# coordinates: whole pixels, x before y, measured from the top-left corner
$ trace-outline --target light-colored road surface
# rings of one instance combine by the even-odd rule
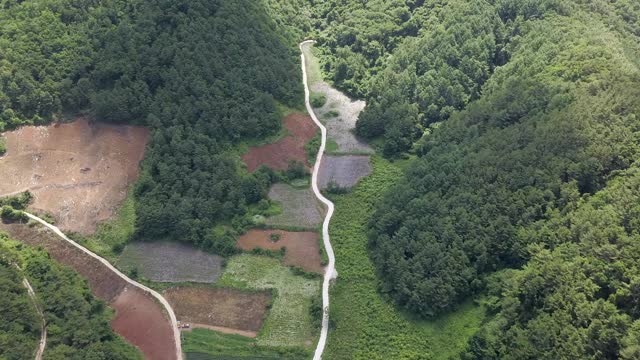
[[[128,283],[147,292],[157,299],[164,307],[170,318],[172,330],[174,334],[176,353],[176,360],[182,360],[181,338],[179,329],[177,327],[177,320],[174,312],[171,306],[168,302],[162,295],[148,287],[137,282],[131,279],[122,273],[103,258],[95,254],[89,250],[70,239],[57,227],[48,223],[42,219],[32,214],[25,212],[28,217],[40,223],[48,228],[63,239],[79,249],[88,255],[98,260],[108,268],[119,276]]]
[[[27,290],[29,296],[33,302],[37,312],[41,318],[41,336],[38,348],[35,355],[35,360],[41,360],[46,346],[47,337],[46,322],[44,314],[37,300],[34,290],[29,282],[26,277],[23,280],[23,285]]]
[[[331,279],[337,278],[337,273],[335,270],[335,259],[329,235],[329,224],[334,211],[334,204],[322,195],[318,187],[318,174],[325,149],[327,138],[327,130],[323,124],[319,121],[310,103],[310,92],[308,84],[305,56],[302,48],[305,44],[315,42],[312,40],[308,40],[300,43],[301,57],[301,64],[303,75],[303,79],[305,94],[305,104],[309,114],[321,131],[321,144],[313,170],[312,177],[312,188],[314,193],[319,200],[327,206],[327,212],[324,220],[322,229],[323,241],[329,260],[328,264],[325,271],[322,290],[323,308],[323,313],[321,334],[314,355],[314,360],[321,360],[327,339],[329,320],[329,287]]]

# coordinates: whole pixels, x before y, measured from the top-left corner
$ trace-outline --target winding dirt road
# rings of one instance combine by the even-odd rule
[[[50,229],[57,235],[88,255],[99,261],[116,274],[128,283],[150,294],[158,300],[163,305],[169,316],[171,321],[171,327],[173,331],[176,351],[176,360],[183,360],[182,353],[180,332],[176,325],[177,321],[175,314],[171,306],[168,302],[162,295],[148,287],[137,282],[129,278],[113,266],[106,260],[70,239],[57,227],[48,223],[42,219],[32,214],[25,212],[25,213],[29,218],[38,222]]]
[[[321,333],[314,355],[314,360],[321,360],[327,339],[329,320],[329,288],[331,279],[335,279],[337,275],[335,268],[335,259],[329,235],[329,224],[334,211],[334,204],[321,194],[318,185],[318,174],[326,145],[327,137],[327,129],[318,119],[310,103],[310,91],[308,85],[307,73],[305,57],[302,47],[306,44],[316,42],[313,40],[307,40],[299,44],[301,52],[301,64],[303,75],[303,79],[305,94],[305,104],[309,114],[321,131],[321,143],[313,170],[312,175],[312,188],[315,195],[319,200],[327,206],[327,213],[324,220],[322,229],[323,241],[329,260],[328,264],[325,271],[322,290],[323,308],[323,313]]]
[[[46,322],[45,317],[43,311],[38,303],[37,298],[33,289],[26,277],[23,280],[23,286],[28,290],[28,295],[32,301],[36,310],[41,318],[41,337],[39,343],[38,348],[35,355],[35,360],[41,360],[46,347],[47,337]],[[16,264],[16,267],[20,268]]]

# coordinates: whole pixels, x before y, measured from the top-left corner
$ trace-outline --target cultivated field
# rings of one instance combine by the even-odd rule
[[[271,299],[271,293],[267,291],[246,291],[228,288],[180,287],[174,287],[167,290],[163,293],[172,306],[179,320],[183,322],[191,323],[192,326],[209,328],[226,333],[232,333],[251,337],[255,337],[262,327]]]
[[[256,147],[251,147],[247,153],[242,158],[247,165],[248,170],[252,172],[262,165],[264,165],[276,170],[287,170],[289,160],[296,160],[308,165],[307,155],[304,148],[305,144],[311,140],[318,130],[313,121],[308,115],[297,113],[286,116],[283,121],[283,125],[287,130],[289,134],[276,142]]]
[[[290,347],[312,347],[318,330],[312,326],[309,311],[312,297],[317,296],[320,290],[320,279],[310,279],[294,275],[290,269],[280,264],[279,260],[269,257],[244,254],[230,258],[227,266],[217,285],[222,286],[253,290],[265,290],[272,289],[276,291],[272,306],[263,328],[257,338],[257,345],[277,347],[281,346]]]
[[[146,358],[156,360],[173,359],[175,352],[172,326],[161,305],[155,302],[153,298],[141,290],[132,287],[96,259],[86,254],[40,225],[4,224],[0,223],[0,229],[9,233],[11,237],[31,246],[40,246],[50,254],[53,259],[71,267],[87,280],[93,294],[105,301],[116,311],[116,317],[112,323],[112,328],[126,340],[140,349]]]
[[[176,242],[132,242],[127,245],[118,259],[117,266],[126,271],[137,269],[139,274],[145,278],[158,282],[192,282],[213,283],[219,276],[222,270],[222,257],[204,252],[190,245]]]
[[[267,218],[266,223],[270,225],[279,226],[285,226],[307,228],[313,228],[319,225],[323,219],[324,210],[310,189],[298,189],[286,184],[278,183],[273,185],[269,192],[270,199],[281,203],[283,211],[281,214]]]
[[[322,161],[318,176],[318,186],[323,189],[327,187],[331,181],[341,188],[350,188],[356,185],[361,178],[368,176],[371,172],[370,157],[358,155],[347,155],[343,156],[325,156]]]
[[[255,248],[259,248],[269,250],[278,250],[283,247],[286,248],[283,262],[287,265],[301,268],[306,271],[322,274],[323,270],[321,263],[321,259],[318,238],[318,234],[314,232],[293,232],[278,230],[259,230],[255,229],[249,231],[238,239],[237,246],[244,250],[251,250]],[[272,234],[279,236],[277,241],[272,240]]]
[[[36,197],[31,209],[52,214],[56,220],[57,226],[66,231],[72,231],[87,235],[94,232],[97,223],[110,218],[117,207],[126,197],[128,185],[137,179],[139,168],[139,162],[143,159],[145,147],[149,136],[147,128],[109,125],[97,123],[90,123],[87,119],[81,118],[71,123],[65,123],[46,126],[26,126],[3,134],[7,147],[7,153],[0,158],[0,173],[2,177],[0,184],[0,196],[30,190]]]

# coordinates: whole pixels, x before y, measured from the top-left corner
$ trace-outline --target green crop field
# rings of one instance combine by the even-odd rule
[[[297,350],[292,350],[284,348],[278,348],[266,347],[258,345],[254,339],[232,334],[226,334],[204,329],[195,329],[192,331],[183,333],[183,349],[187,355],[186,360],[222,360],[241,359],[245,360],[254,359],[298,359],[303,358],[306,354]]]
[[[256,289],[260,290],[271,289],[275,290],[273,304],[262,330],[257,339],[257,344],[263,346],[312,348],[320,329],[313,328],[309,311],[312,298],[320,293],[320,280],[307,278],[295,275],[290,268],[282,265],[278,259],[262,256],[244,254],[230,258],[224,272],[216,284],[220,286],[224,286],[245,289]]]
[[[337,270],[339,274],[336,285],[332,287],[330,315],[333,328],[329,334],[325,358],[332,359],[446,359],[457,354],[465,345],[468,339],[479,327],[484,317],[484,310],[468,302],[457,311],[432,321],[414,320],[400,312],[377,292],[378,283],[373,265],[368,257],[367,248],[366,224],[379,198],[401,173],[400,167],[377,156],[372,157],[373,173],[358,184],[350,194],[333,196],[336,210],[331,223],[330,233],[336,257]]]

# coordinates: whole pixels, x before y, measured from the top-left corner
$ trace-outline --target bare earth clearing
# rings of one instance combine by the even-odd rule
[[[318,234],[314,232],[293,232],[278,230],[259,230],[255,229],[249,231],[238,239],[237,246],[244,250],[251,250],[255,248],[260,248],[268,250],[278,250],[285,246],[284,264],[286,265],[298,267],[310,272],[323,273],[323,268],[321,264],[321,260],[318,239]],[[276,241],[271,241],[270,234],[277,234],[281,237]]]
[[[221,275],[223,258],[217,255],[206,253],[192,246],[175,242],[134,242],[127,245],[118,259],[117,263],[120,268],[126,271],[136,268],[143,277],[157,282],[192,282],[213,283]]]
[[[298,189],[286,184],[278,183],[273,185],[269,192],[269,198],[282,204],[283,211],[281,214],[267,218],[266,223],[270,225],[291,226],[298,227],[313,228],[319,225],[323,219],[324,210],[310,189]]]
[[[271,299],[271,294],[266,291],[259,291],[251,292],[228,288],[180,287],[176,287],[165,290],[164,295],[171,304],[174,309],[179,320],[192,325],[206,327],[206,328],[215,327],[219,328],[214,330],[254,337],[261,328],[265,319]]]
[[[319,173],[318,184],[321,189],[327,188],[329,182],[333,182],[340,187],[345,188],[350,188],[356,185],[360,179],[369,175],[372,170],[370,163],[370,156],[354,155],[336,156],[326,155],[323,159]]]
[[[295,160],[300,161],[308,166],[308,160],[304,146],[308,142],[316,135],[317,128],[308,116],[297,112],[286,117],[283,121],[283,126],[288,130],[289,134],[278,141],[273,143],[251,148],[242,158],[247,165],[249,171],[253,173],[259,166],[264,165],[276,170],[287,170],[289,160]]]
[[[89,256],[40,225],[30,226],[22,224],[4,224],[0,222],[0,230],[6,231],[13,238],[31,246],[40,246],[50,254],[53,259],[71,267],[86,279],[94,295],[105,301],[116,310],[116,317],[112,322],[113,329],[128,341],[139,348],[147,359],[169,360],[175,358],[175,346],[172,325],[161,306],[152,297],[141,290],[129,285],[121,278],[96,259]]]
[[[7,147],[7,153],[0,158],[0,173],[2,177],[0,184],[0,196],[3,196],[29,190],[35,195],[35,200],[30,209],[50,213],[55,217],[57,224],[62,230],[78,232],[86,235],[94,232],[98,223],[111,217],[126,196],[128,185],[135,181],[139,172],[139,164],[143,157],[149,134],[147,129],[140,127],[110,125],[98,123],[90,123],[87,119],[81,118],[71,123],[64,123],[45,126],[27,126],[3,134]]]

